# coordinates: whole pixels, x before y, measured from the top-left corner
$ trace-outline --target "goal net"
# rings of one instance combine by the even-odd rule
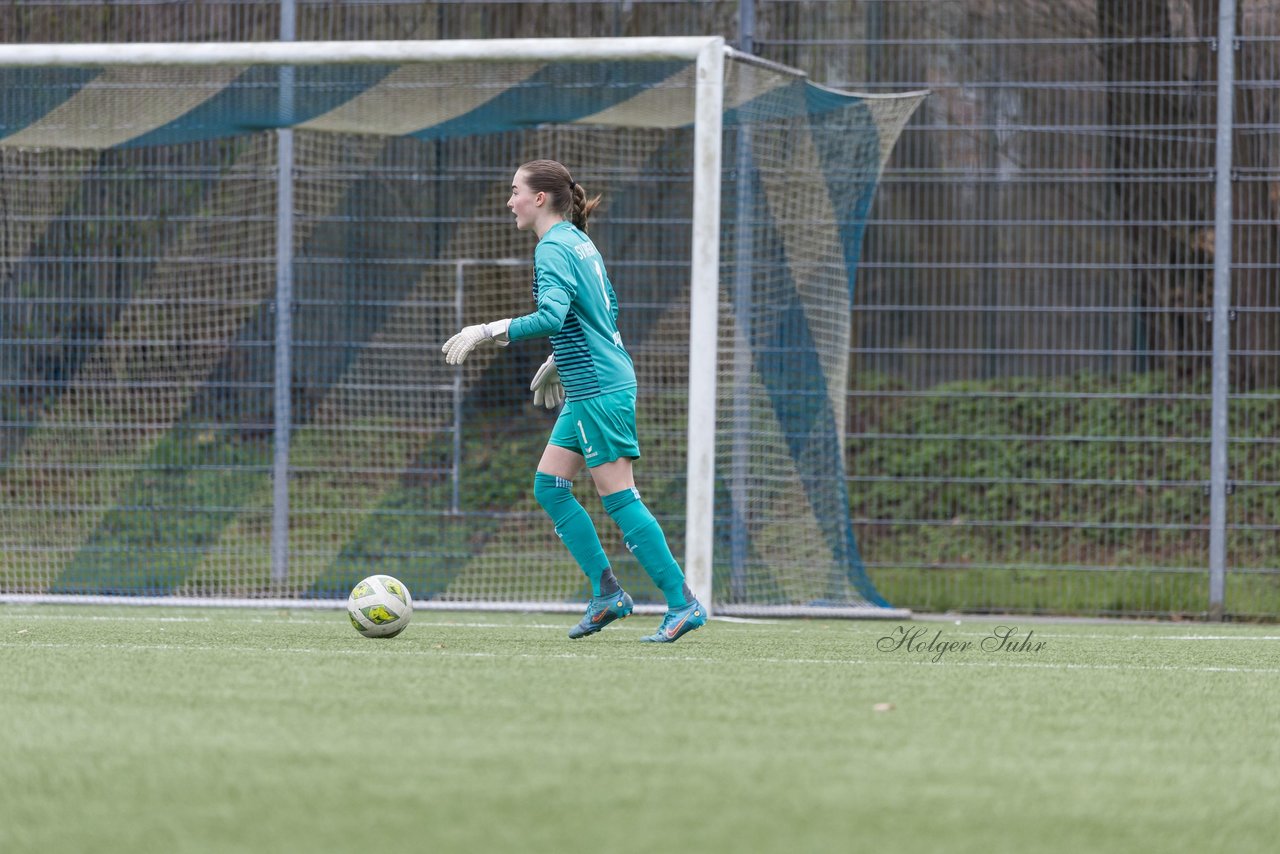
[[[826,89],[789,70],[739,56],[717,39],[532,40],[527,42],[0,46],[0,596],[11,599],[109,596],[168,601],[330,603],[375,571],[400,577],[425,606],[579,608],[588,587],[532,496],[533,473],[555,415],[532,404],[527,383],[549,350],[544,340],[476,353],[459,369],[444,365],[439,345],[462,325],[531,311],[531,237],[515,229],[504,205],[515,166],[532,158],[558,158],[603,205],[590,223],[622,302],[620,326],[638,369],[641,447],[637,481],[695,587],[719,613],[893,613],[865,572],[850,522],[844,456],[851,302],[863,228],[883,162],[922,94],[863,96]],[[622,544],[583,472],[573,488],[593,516],[620,580],[642,602],[658,595]]]

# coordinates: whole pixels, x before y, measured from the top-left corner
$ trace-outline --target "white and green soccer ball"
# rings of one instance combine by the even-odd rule
[[[362,580],[352,589],[347,602],[347,608],[352,623],[356,630],[366,637],[379,638],[395,637],[407,627],[411,619],[413,608],[412,598],[408,589],[400,580],[388,575],[372,575]]]

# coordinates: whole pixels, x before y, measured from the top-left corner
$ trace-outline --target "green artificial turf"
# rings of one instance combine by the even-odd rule
[[[406,633],[388,642],[360,638],[340,611],[0,605],[0,852],[663,852],[1178,852],[1275,850],[1280,776],[1280,628],[1263,626],[1001,621],[848,622],[716,620],[673,646],[638,644],[659,618],[639,615],[579,642],[564,637],[575,616],[418,612]],[[1018,629],[1003,645],[992,633],[997,624]]]

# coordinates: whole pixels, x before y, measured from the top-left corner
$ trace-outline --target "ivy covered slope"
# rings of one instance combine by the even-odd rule
[[[968,609],[1078,613],[1197,614],[1207,609],[1209,439],[1210,401],[1207,381],[1192,385],[1156,373],[1111,378],[1094,375],[959,382],[916,393],[882,376],[864,375],[856,379],[848,441],[851,510],[864,559],[879,590],[896,605],[926,610]],[[1280,579],[1276,572],[1276,525],[1280,509],[1280,412],[1262,396],[1241,397],[1230,400],[1230,476],[1236,486],[1229,505],[1227,610],[1241,617],[1274,614],[1280,606]]]

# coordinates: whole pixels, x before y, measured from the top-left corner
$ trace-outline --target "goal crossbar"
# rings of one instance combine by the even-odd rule
[[[334,63],[337,56],[345,64],[549,61],[575,62],[599,60],[624,61],[667,60],[695,61],[706,48],[726,50],[723,37],[672,37],[509,39],[443,40],[243,42],[176,43],[160,42],[137,43],[0,45],[0,67],[200,66],[219,65],[325,65]]]

